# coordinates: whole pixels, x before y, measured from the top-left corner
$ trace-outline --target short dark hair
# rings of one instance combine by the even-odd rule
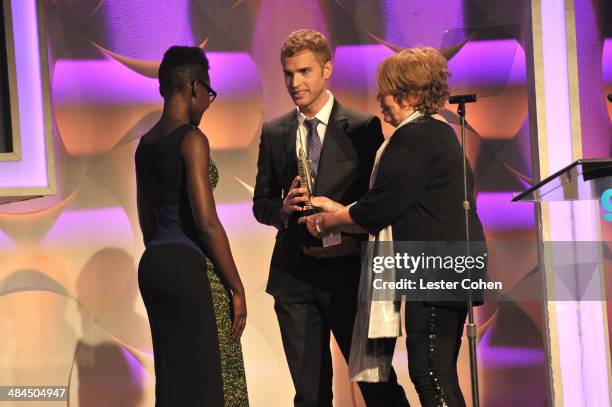
[[[193,81],[200,80],[204,77],[208,79],[209,62],[203,50],[199,47],[183,46],[171,46],[165,53],[159,68],[158,74],[161,94],[164,98],[169,96],[182,89]]]

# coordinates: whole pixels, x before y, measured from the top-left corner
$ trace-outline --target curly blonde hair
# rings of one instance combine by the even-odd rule
[[[310,50],[317,56],[322,65],[331,60],[331,52],[327,41],[324,35],[317,31],[312,29],[301,29],[290,33],[281,48],[281,63],[285,57],[291,57],[296,53],[303,50]]]
[[[429,114],[436,112],[440,107],[444,106],[445,102],[449,95],[447,80],[450,75],[446,59],[435,49],[427,47],[418,47],[404,50],[383,60],[377,70],[377,82],[380,95],[393,95],[396,101],[401,104],[405,102],[407,97],[414,97],[416,101],[414,108],[422,113]]]

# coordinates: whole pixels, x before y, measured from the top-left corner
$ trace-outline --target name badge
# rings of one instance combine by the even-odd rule
[[[341,233],[339,232],[333,232],[329,234],[322,237],[322,243],[323,247],[328,247],[340,244],[341,242]]]

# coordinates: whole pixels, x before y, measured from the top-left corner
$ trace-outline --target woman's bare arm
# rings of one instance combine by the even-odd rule
[[[188,193],[194,220],[202,243],[207,248],[213,262],[220,272],[232,291],[234,299],[234,325],[231,329],[236,340],[242,332],[246,318],[246,305],[244,301],[244,288],[238,273],[231,251],[227,236],[217,214],[212,187],[209,177],[209,168],[210,152],[208,140],[201,131],[195,129],[185,136],[181,149],[184,158]]]

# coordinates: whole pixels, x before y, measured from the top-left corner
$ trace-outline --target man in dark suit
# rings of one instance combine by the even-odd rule
[[[298,183],[297,155],[300,149],[307,155],[314,186],[313,194],[326,196],[345,205],[354,202],[364,195],[367,189],[376,151],[383,141],[380,120],[376,117],[344,107],[333,98],[325,83],[332,73],[331,53],[323,34],[307,29],[291,33],[281,48],[281,60],[287,89],[297,108],[263,125],[259,153],[253,212],[259,222],[276,227],[278,231],[271,261],[267,292],[275,297],[275,309],[279,323],[285,352],[296,391],[293,405],[301,407],[332,406],[332,365],[329,344],[331,330],[345,359],[349,357],[353,326],[357,305],[357,294],[360,271],[360,236],[342,234],[340,244],[324,247],[318,242],[308,238],[302,226],[297,223],[303,205],[308,199],[304,186]],[[359,383],[367,406],[408,406],[403,389],[397,383],[394,370],[388,383]]]

